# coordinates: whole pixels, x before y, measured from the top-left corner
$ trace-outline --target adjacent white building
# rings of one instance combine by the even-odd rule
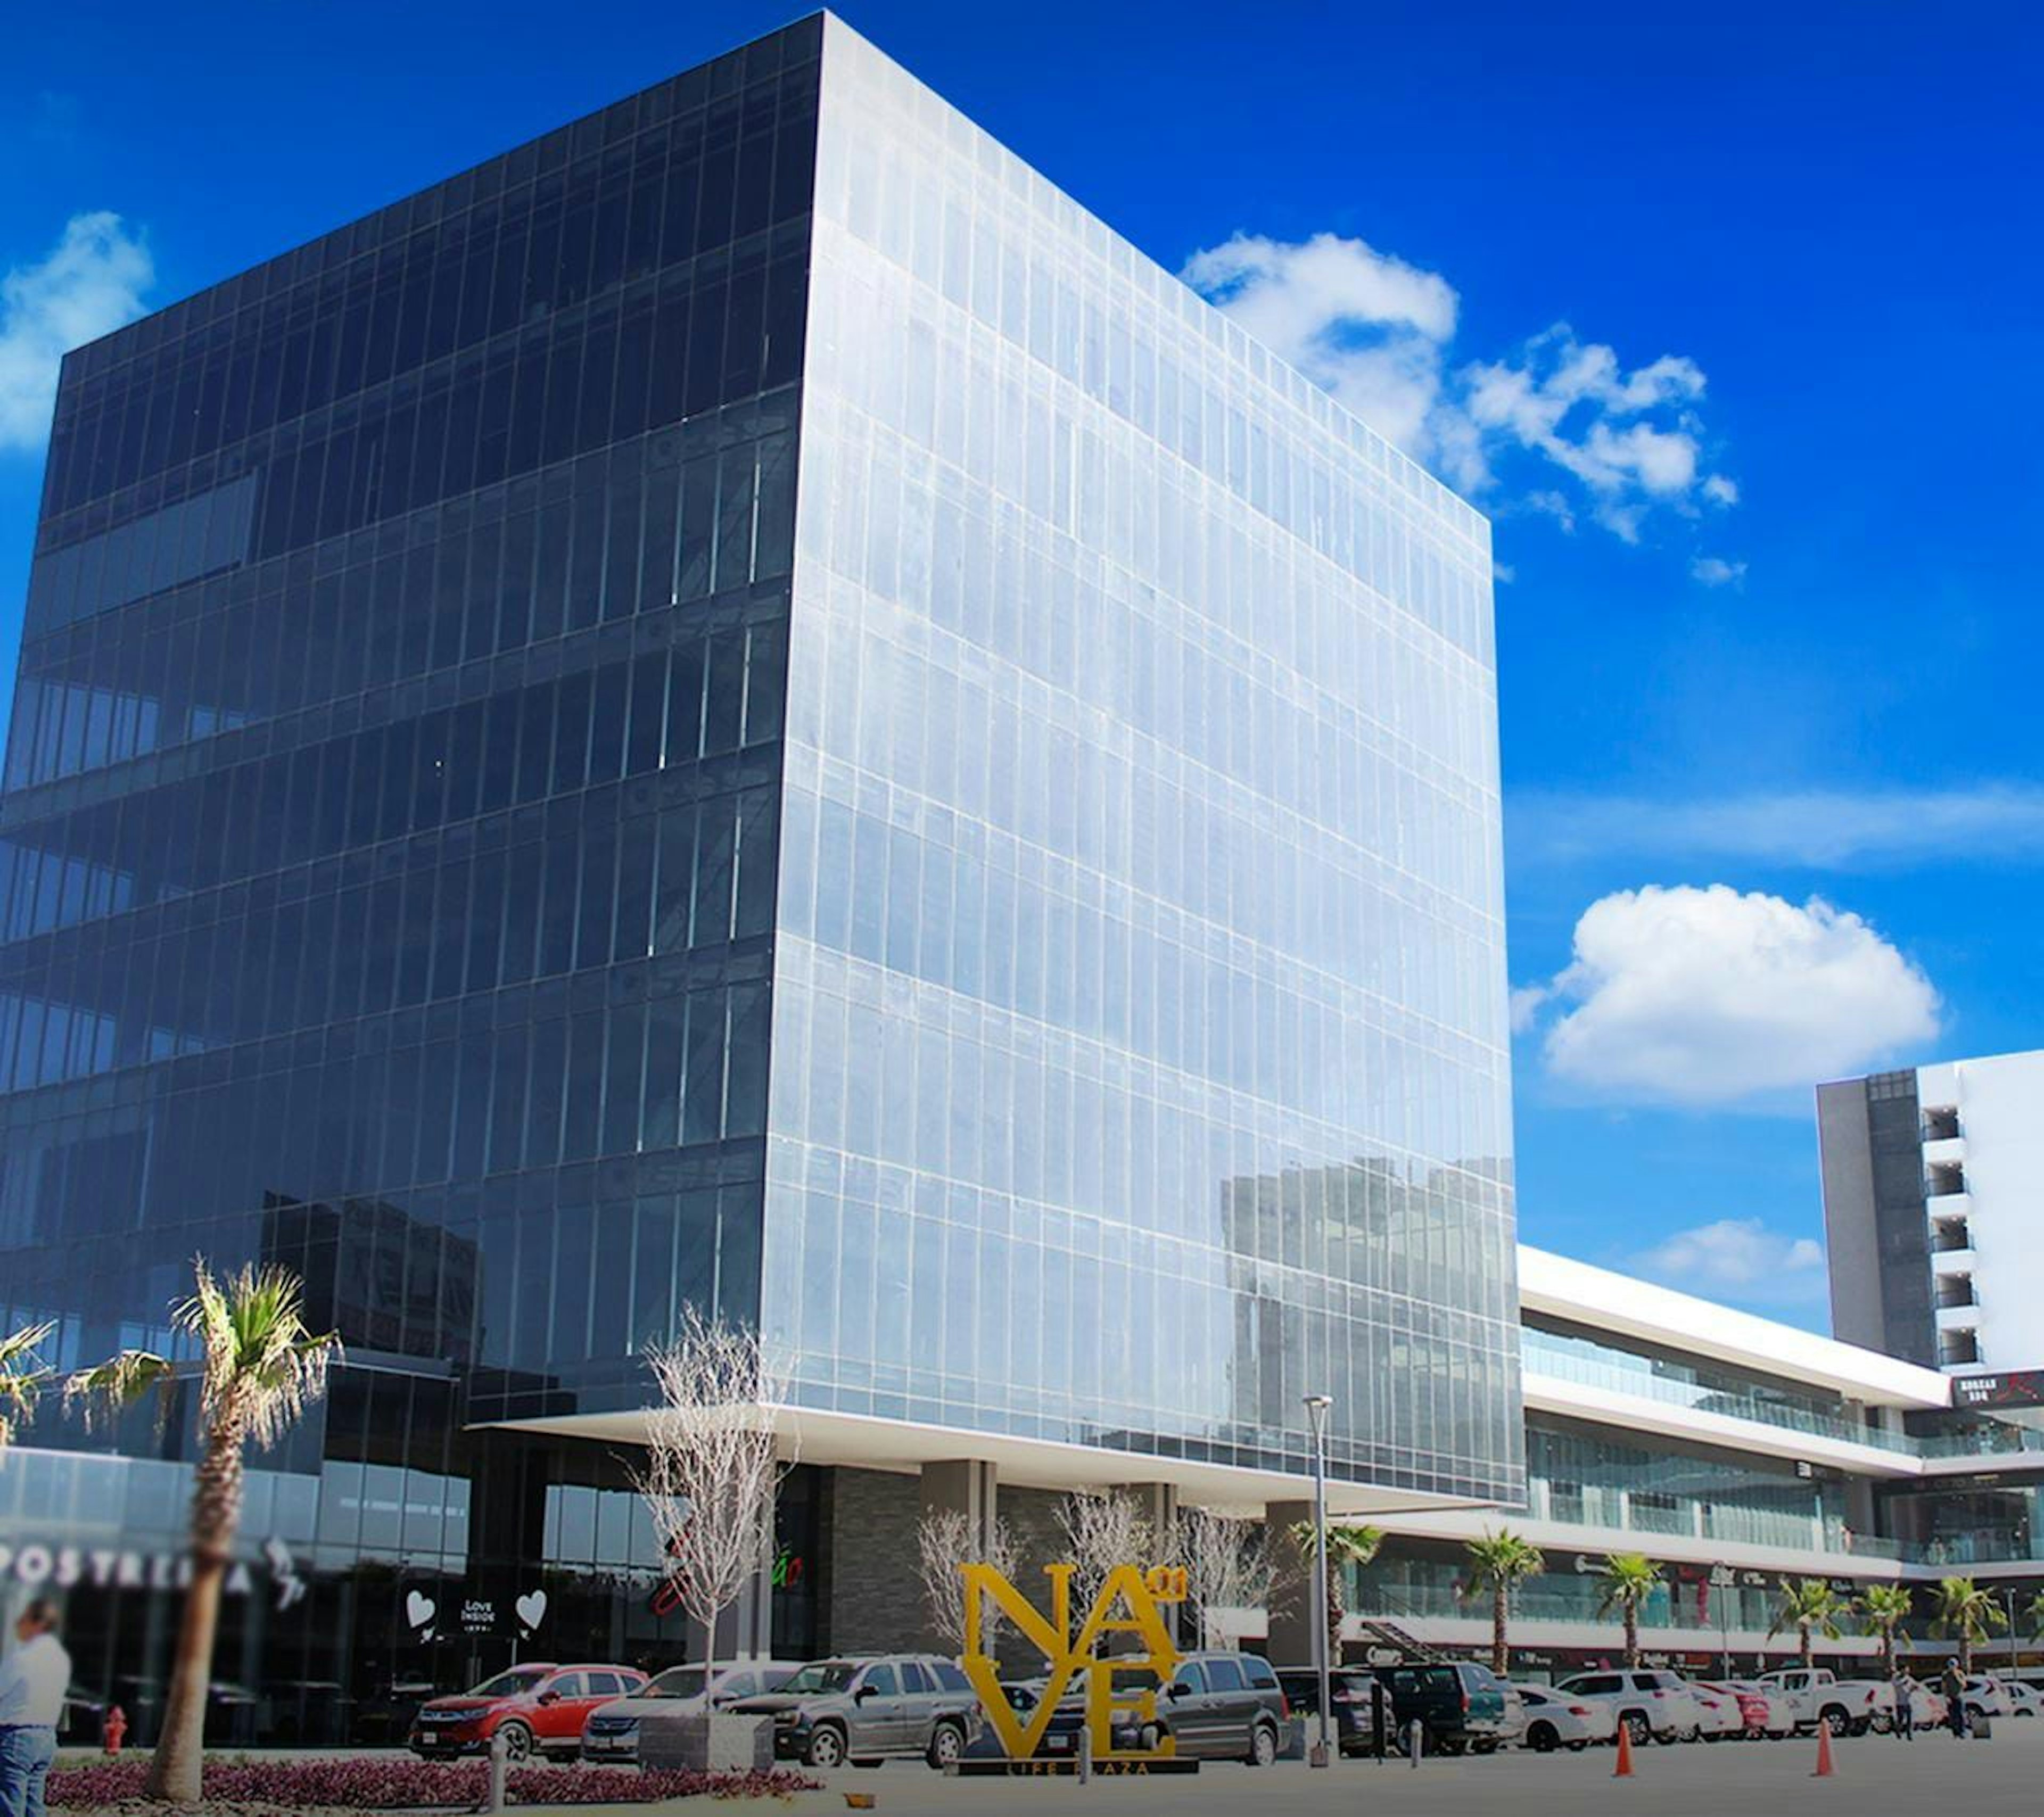
[[[1971,1397],[1995,1404],[2037,1404],[2030,1385],[2008,1379],[2044,1367],[2044,1050],[1871,1075],[1819,1086],[1818,1109],[1835,1331],[1842,1339],[1972,1378]]]

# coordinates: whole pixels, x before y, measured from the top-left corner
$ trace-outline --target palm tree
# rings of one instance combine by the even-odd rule
[[[1962,1675],[1971,1674],[1973,1646],[1986,1640],[1993,1628],[2008,1627],[2008,1616],[1990,1592],[1979,1588],[1971,1577],[1950,1577],[1941,1580],[1936,1592],[1937,1610],[1931,1631],[1939,1636],[1956,1635],[1959,1643],[1959,1664]]]
[[[1637,1667],[1639,1662],[1639,1616],[1640,1608],[1662,1581],[1662,1567],[1639,1552],[1608,1554],[1599,1580],[1604,1594],[1597,1612],[1600,1617],[1617,1608],[1623,1618],[1627,1666]]]
[[[28,1326],[0,1339],[0,1456],[3,1456],[17,1428],[33,1416],[40,1389],[48,1379],[49,1373],[40,1366],[36,1352],[56,1328],[48,1323]]]
[[[2035,1593],[2024,1607],[2023,1615],[2027,1631],[2034,1638],[2044,1631],[2044,1589]]]
[[[1862,1633],[1879,1638],[1884,1676],[1892,1679],[1896,1673],[1898,1641],[1907,1641],[1900,1631],[1902,1623],[1912,1612],[1913,1600],[1908,1588],[1901,1585],[1875,1585],[1869,1587],[1854,1603]]]
[[[1506,1528],[1468,1543],[1466,1550],[1473,1564],[1472,1587],[1488,1587],[1492,1598],[1493,1641],[1492,1669],[1500,1678],[1506,1676],[1508,1666],[1508,1623],[1511,1593],[1521,1581],[1539,1574],[1546,1568],[1544,1556],[1536,1546]]]
[[[1848,1608],[1825,1580],[1805,1578],[1799,1581],[1783,1577],[1778,1581],[1780,1596],[1775,1619],[1769,1631],[1769,1638],[1792,1627],[1799,1633],[1800,1663],[1806,1670],[1813,1665],[1813,1636],[1819,1632],[1832,1641],[1842,1638],[1838,1619]]]
[[[1325,1585],[1329,1661],[1339,1663],[1340,1658],[1340,1632],[1345,1610],[1341,1577],[1348,1565],[1366,1566],[1374,1558],[1385,1536],[1383,1530],[1373,1525],[1334,1523],[1327,1527],[1327,1554],[1323,1572]],[[1304,1565],[1311,1565],[1319,1549],[1314,1522],[1301,1520],[1292,1527],[1292,1537]]]
[[[325,1390],[329,1366],[340,1356],[336,1335],[313,1335],[305,1325],[300,1280],[285,1269],[244,1267],[230,1277],[216,1278],[202,1258],[194,1262],[195,1292],[171,1312],[174,1327],[191,1338],[196,1358],[183,1364],[144,1351],[128,1350],[69,1377],[64,1393],[88,1412],[124,1408],[155,1392],[163,1412],[180,1381],[197,1380],[198,1450],[190,1517],[192,1571],[174,1656],[163,1727],[144,1789],[145,1797],[181,1805],[200,1800],[205,1720],[220,1599],[244,1508],[244,1449],[273,1447]]]

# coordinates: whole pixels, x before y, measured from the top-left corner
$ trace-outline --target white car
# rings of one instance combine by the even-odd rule
[[[1575,1699],[1601,1698],[1611,1703],[1619,1721],[1626,1724],[1635,1746],[1642,1745],[1650,1738],[1669,1744],[1700,1732],[1702,1715],[1686,1682],[1678,1674],[1667,1670],[1629,1669],[1581,1673],[1563,1681],[1558,1688]]]
[[[1699,1712],[1698,1731],[1701,1739],[1709,1742],[1744,1736],[1747,1726],[1738,1694],[1705,1683],[1692,1681],[1687,1687]]]
[[[2034,1685],[2015,1680],[2000,1681],[2001,1688],[2010,1705],[2010,1715],[2014,1718],[2033,1718],[2044,1712],[2044,1693]]]
[[[2012,1715],[2012,1703],[2002,1681],[1990,1676],[1976,1676],[1965,1678],[1965,1704],[1969,1716],[1986,1715],[1991,1719],[2008,1717]]]
[[[698,1715],[719,1709],[741,1699],[766,1694],[778,1688],[801,1668],[794,1662],[753,1661],[712,1668],[708,1694],[705,1695],[705,1668],[701,1665],[674,1666],[656,1675],[635,1692],[597,1705],[584,1721],[580,1750],[583,1761],[634,1761],[638,1757],[640,1723],[651,1700],[657,1701],[661,1714]]]
[[[1533,1751],[1549,1752],[1561,1747],[1579,1752],[1593,1744],[1615,1741],[1618,1714],[1614,1704],[1597,1697],[1572,1697],[1550,1686],[1522,1684],[1511,1687],[1523,1704],[1525,1719],[1519,1745]]]

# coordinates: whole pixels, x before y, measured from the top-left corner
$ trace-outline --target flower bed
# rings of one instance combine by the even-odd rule
[[[488,1794],[486,1762],[437,1763],[385,1758],[271,1761],[223,1760],[207,1762],[203,1776],[203,1799],[208,1807],[348,1811],[474,1807]],[[820,1782],[793,1772],[713,1773],[620,1770],[617,1768],[541,1765],[513,1768],[506,1781],[510,1801],[526,1805],[651,1803],[691,1796],[732,1799],[788,1796],[820,1788]],[[70,1810],[116,1808],[140,1801],[148,1762],[136,1759],[52,1769],[46,1785],[49,1807]]]

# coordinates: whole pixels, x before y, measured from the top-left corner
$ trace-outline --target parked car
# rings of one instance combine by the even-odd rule
[[[1796,1725],[1792,1710],[1786,1700],[1762,1685],[1751,1681],[1721,1681],[1700,1688],[1733,1697],[1739,1706],[1746,1735],[1750,1739],[1781,1738],[1792,1734]]]
[[[1551,1686],[1519,1684],[1513,1687],[1524,1708],[1524,1726],[1519,1744],[1535,1752],[1550,1752],[1561,1747],[1580,1752],[1593,1744],[1615,1740],[1618,1715],[1614,1705],[1601,1699],[1571,1697]]]
[[[1274,1763],[1281,1750],[1290,1709],[1276,1673],[1266,1658],[1251,1654],[1213,1650],[1185,1655],[1156,1698],[1157,1721],[1137,1734],[1139,1746],[1155,1749],[1168,1735],[1180,1757],[1241,1760],[1256,1766]]]
[[[1374,1742],[1374,1692],[1376,1681],[1367,1669],[1340,1668],[1330,1670],[1331,1704],[1330,1727],[1343,1755],[1360,1755],[1371,1752]],[[1304,1718],[1308,1744],[1318,1737],[1319,1684],[1317,1671],[1309,1669],[1280,1668],[1277,1677],[1292,1712]]]
[[[1689,1681],[1687,1688],[1698,1711],[1698,1737],[1707,1742],[1744,1737],[1747,1731],[1746,1719],[1737,1695],[1729,1689],[1705,1682]]]
[[[2011,1716],[2012,1703],[2001,1681],[1991,1676],[1977,1675],[1965,1679],[1966,1711],[1969,1719],[1984,1715],[1991,1719]]]
[[[1618,1721],[1626,1726],[1634,1746],[1642,1746],[1650,1739],[1670,1744],[1700,1731],[1701,1716],[1686,1682],[1678,1674],[1666,1670],[1630,1669],[1577,1674],[1562,1681],[1558,1688],[1577,1698],[1600,1697],[1612,1701]]]
[[[1870,1728],[1885,1733],[1892,1726],[1894,1695],[1892,1685],[1885,1681],[1869,1679],[1842,1680],[1827,1669],[1792,1668],[1762,1674],[1761,1684],[1785,1694],[1794,1707],[1798,1729],[1813,1731],[1820,1721],[1836,1736],[1865,1734]]]
[[[2044,1710],[2044,1695],[2035,1686],[2018,1681],[2004,1679],[1999,1681],[2010,1705],[2010,1713],[2012,1718],[2034,1718]]]
[[[1390,1694],[1395,1723],[1402,1735],[1414,1720],[1423,1725],[1428,1749],[1447,1754],[1495,1752],[1504,1736],[1508,1713],[1502,1684],[1487,1667],[1471,1663],[1415,1663],[1372,1668]]]
[[[751,1661],[711,1668],[705,1695],[705,1668],[701,1665],[675,1666],[658,1674],[624,1696],[597,1705],[583,1723],[580,1752],[585,1760],[634,1761],[637,1758],[640,1720],[649,1700],[659,1700],[663,1712],[694,1715],[720,1711],[740,1700],[777,1689],[801,1667],[798,1662]]]
[[[925,1654],[829,1659],[804,1665],[774,1691],[730,1705],[734,1713],[772,1717],[775,1757],[828,1769],[841,1765],[875,1765],[889,1757],[924,1757],[932,1767],[943,1768],[962,1758],[984,1723],[977,1696],[962,1669],[952,1661]]]
[[[409,1737],[410,1749],[422,1758],[440,1758],[486,1751],[494,1736],[502,1732],[509,1757],[517,1761],[536,1754],[576,1754],[580,1750],[584,1725],[593,1710],[645,1684],[647,1675],[635,1669],[616,1665],[565,1665],[534,1664],[513,1667],[462,1695],[432,1699],[420,1709]]]

